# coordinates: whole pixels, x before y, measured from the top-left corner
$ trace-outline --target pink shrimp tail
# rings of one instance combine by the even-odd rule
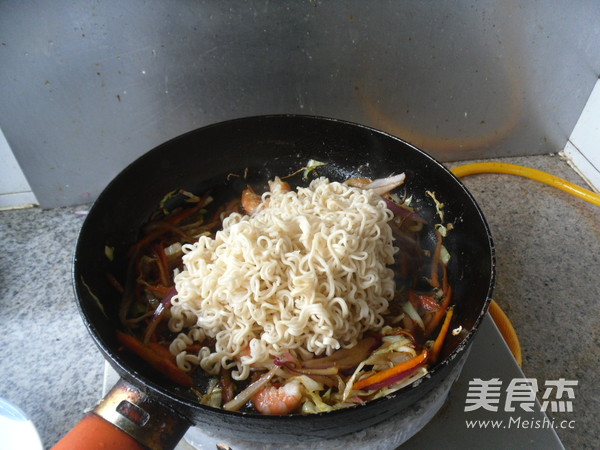
[[[252,399],[255,409],[262,414],[281,415],[290,413],[299,407],[303,397],[301,386],[297,381],[292,381],[281,387],[276,387],[271,385],[267,386],[255,394]]]

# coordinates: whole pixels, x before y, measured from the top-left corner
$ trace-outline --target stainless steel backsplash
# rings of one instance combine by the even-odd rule
[[[221,120],[258,114],[295,113],[333,117],[366,124],[401,137],[444,161],[557,152],[562,150],[600,73],[600,2],[590,1],[439,1],[417,0],[395,1],[344,1],[92,0],[17,1],[0,1],[0,125],[40,203],[44,208],[90,202],[122,168],[149,149],[181,133]]]

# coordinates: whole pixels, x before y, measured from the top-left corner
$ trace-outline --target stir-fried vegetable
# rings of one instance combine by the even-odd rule
[[[372,189],[380,195],[385,195],[404,183],[405,179],[405,174],[404,173],[397,175],[386,178],[375,180],[363,187],[366,189]]]
[[[269,383],[269,382],[274,376],[279,367],[276,365],[264,374],[256,381],[252,383],[245,389],[241,392],[233,399],[223,405],[223,408],[232,411],[237,411],[243,406],[261,389]]]
[[[449,329],[451,321],[453,316],[454,308],[450,308],[447,312],[443,323],[439,333],[431,348],[430,361],[432,362],[436,362],[438,358]]]
[[[346,181],[351,186],[375,190],[384,200],[394,217],[390,223],[398,251],[393,269],[397,276],[395,298],[390,302],[384,328],[367,333],[353,348],[341,348],[327,356],[296,356],[286,351],[272,361],[272,366],[252,368],[254,376],[247,384],[233,381],[230,370],[223,369],[219,375],[199,384],[191,373],[183,370],[167,348],[174,336],[167,327],[172,297],[177,294],[174,282],[174,273],[182,268],[182,244],[194,242],[202,235],[213,236],[221,226],[223,219],[233,212],[252,214],[261,204],[263,198],[249,185],[234,194],[232,199],[216,201],[208,192],[198,196],[183,190],[174,191],[165,196],[156,213],[144,228],[138,241],[131,246],[128,253],[128,269],[123,279],[107,274],[110,283],[122,297],[119,314],[123,331],[117,331],[117,338],[125,349],[141,358],[174,383],[194,389],[201,403],[234,411],[249,409],[260,397],[265,402],[266,395],[285,396],[294,393],[287,407],[307,413],[323,412],[365,402],[390,393],[426,374],[429,367],[440,358],[453,317],[452,292],[446,267],[450,257],[442,242],[452,226],[440,224],[434,226],[436,245],[432,252],[425,251],[420,244],[420,231],[428,222],[412,208],[410,197],[404,198],[393,191],[405,182],[405,174],[401,174],[382,179],[354,178]],[[284,178],[296,177],[302,180],[316,174],[316,170],[326,163],[311,160],[307,166]],[[200,355],[202,348],[214,346],[214,340],[208,339],[190,344],[186,351],[193,355]],[[433,193],[428,192],[435,202],[438,217],[443,221],[443,205]],[[277,179],[280,188],[290,190],[289,183]],[[114,260],[116,251],[111,247],[106,256]],[[262,406],[262,411],[286,411]],[[302,406],[294,408],[299,397]],[[243,180],[238,175],[227,178]]]
[[[406,377],[415,369],[426,362],[428,357],[428,353],[427,350],[423,350],[418,356],[408,361],[399,364],[389,369],[377,373],[366,378],[360,380],[353,385],[353,389],[358,390],[371,390],[385,387]]]
[[[151,345],[146,345],[131,335],[117,331],[117,337],[122,345],[128,350],[137,355],[151,365],[158,371],[163,374],[176,383],[186,387],[190,387],[194,386],[194,381],[191,376],[179,368],[176,364],[173,357],[166,348],[157,344]]]

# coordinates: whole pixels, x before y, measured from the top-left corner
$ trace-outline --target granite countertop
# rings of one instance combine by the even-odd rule
[[[547,380],[565,379],[578,381],[572,412],[548,413],[552,419],[572,421],[573,428],[556,430],[566,448],[600,448],[600,431],[596,415],[600,408],[600,386],[596,381],[600,365],[600,338],[598,322],[600,315],[600,208],[541,183],[509,175],[485,174],[466,177],[464,182],[479,203],[490,225],[496,246],[497,264],[497,283],[494,297],[512,321],[523,347],[523,370],[526,376],[537,379],[541,386]],[[89,205],[45,210],[36,208],[0,212],[0,344],[2,359],[0,370],[0,395],[17,405],[32,418],[47,449],[57,442],[101,397],[104,361],[80,319],[71,284],[72,257],[77,235]],[[559,156],[543,155],[531,157],[507,158],[501,160],[544,170],[584,186],[582,179]],[[449,443],[448,448],[459,448],[461,443]]]

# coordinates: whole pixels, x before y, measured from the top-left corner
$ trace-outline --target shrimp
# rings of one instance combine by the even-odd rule
[[[291,190],[291,186],[287,182],[282,180],[278,177],[275,177],[273,181],[269,181],[269,187],[271,192],[277,192],[279,191],[284,192],[288,192]]]
[[[271,385],[267,385],[255,394],[251,399],[256,410],[262,414],[282,415],[290,413],[299,407],[304,396],[302,384],[296,380],[292,380],[282,386],[278,387]]]
[[[250,215],[254,214],[258,208],[263,202],[261,196],[255,192],[251,186],[248,186],[242,193],[241,198],[241,202],[242,206],[246,212]],[[273,192],[277,190],[282,191],[290,191],[291,188],[288,182],[282,181],[279,177],[275,177],[274,181],[269,181],[270,190]]]
[[[259,206],[262,202],[262,199],[260,195],[256,194],[252,187],[248,186],[248,188],[243,191],[241,197],[241,202],[242,206],[247,213],[251,215],[257,210]]]

